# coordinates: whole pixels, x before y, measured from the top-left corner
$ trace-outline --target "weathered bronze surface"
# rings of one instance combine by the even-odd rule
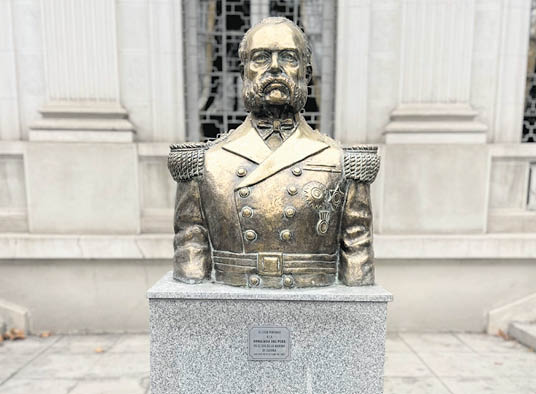
[[[172,145],[169,157],[169,169],[174,179],[178,182],[174,224],[174,278],[187,283],[197,283],[207,280],[238,286],[280,288],[327,286],[339,280],[349,286],[374,285],[372,237],[372,219],[369,185],[375,178],[380,165],[376,147],[363,146],[343,148],[334,140],[309,127],[299,113],[307,99],[307,84],[311,76],[311,50],[305,35],[293,22],[283,18],[266,18],[246,33],[239,49],[244,83],[243,96],[249,115],[239,127],[211,142]]]

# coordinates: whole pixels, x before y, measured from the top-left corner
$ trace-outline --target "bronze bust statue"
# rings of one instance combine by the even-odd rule
[[[348,286],[374,285],[374,271],[372,241],[372,219],[369,184],[373,182],[379,169],[377,147],[359,146],[344,148],[331,138],[309,127],[300,113],[307,99],[307,85],[312,74],[310,45],[304,33],[292,22],[286,18],[272,17],[263,20],[246,32],[239,49],[243,82],[243,99],[249,115],[239,127],[210,142],[172,145],[168,163],[171,174],[178,183],[174,223],[174,278],[184,283],[196,283],[212,279],[217,283],[255,288],[296,288],[332,285],[337,280]]]

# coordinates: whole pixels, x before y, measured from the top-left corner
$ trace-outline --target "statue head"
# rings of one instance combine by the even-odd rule
[[[311,46],[304,32],[294,23],[286,18],[278,17],[270,17],[264,19],[246,32],[240,44],[239,53],[243,83],[243,97],[246,110],[255,113],[264,113],[275,107],[283,111],[295,113],[299,112],[305,104],[307,97],[307,85],[312,76],[311,53]]]

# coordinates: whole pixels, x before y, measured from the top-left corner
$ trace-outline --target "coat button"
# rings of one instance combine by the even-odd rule
[[[260,278],[256,275],[251,275],[249,279],[249,283],[251,287],[257,287],[260,283]]]
[[[251,242],[255,240],[257,237],[257,235],[255,231],[253,230],[247,230],[244,232],[244,236],[246,240]]]
[[[290,230],[286,229],[280,232],[280,236],[281,240],[286,241],[290,241],[292,237]]]
[[[294,167],[292,170],[292,173],[296,176],[300,176],[302,173],[302,169],[298,167]]]
[[[246,206],[242,208],[241,213],[243,217],[249,218],[251,217],[253,213],[253,209],[247,206]]]
[[[249,196],[250,192],[249,188],[245,187],[238,190],[240,191],[238,192],[240,197],[245,198]]]
[[[293,207],[286,207],[284,211],[284,213],[287,218],[291,218],[295,216],[296,213],[296,209]]]
[[[292,287],[294,283],[294,281],[292,277],[290,276],[285,276],[283,280],[283,285],[288,288]]]
[[[236,170],[236,175],[240,177],[244,177],[247,173],[247,170],[245,168],[241,167]]]
[[[292,185],[287,187],[287,191],[289,195],[296,195],[298,191],[296,186]]]

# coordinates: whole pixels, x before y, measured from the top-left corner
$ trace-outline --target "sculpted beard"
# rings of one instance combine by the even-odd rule
[[[246,110],[250,112],[258,112],[265,106],[264,95],[265,97],[264,89],[270,84],[274,82],[284,84],[289,91],[289,101],[288,106],[290,106],[295,114],[298,112],[304,107],[307,97],[307,84],[305,80],[301,79],[296,83],[284,75],[276,76],[267,75],[257,82],[254,82],[246,78],[244,79],[242,93]]]

